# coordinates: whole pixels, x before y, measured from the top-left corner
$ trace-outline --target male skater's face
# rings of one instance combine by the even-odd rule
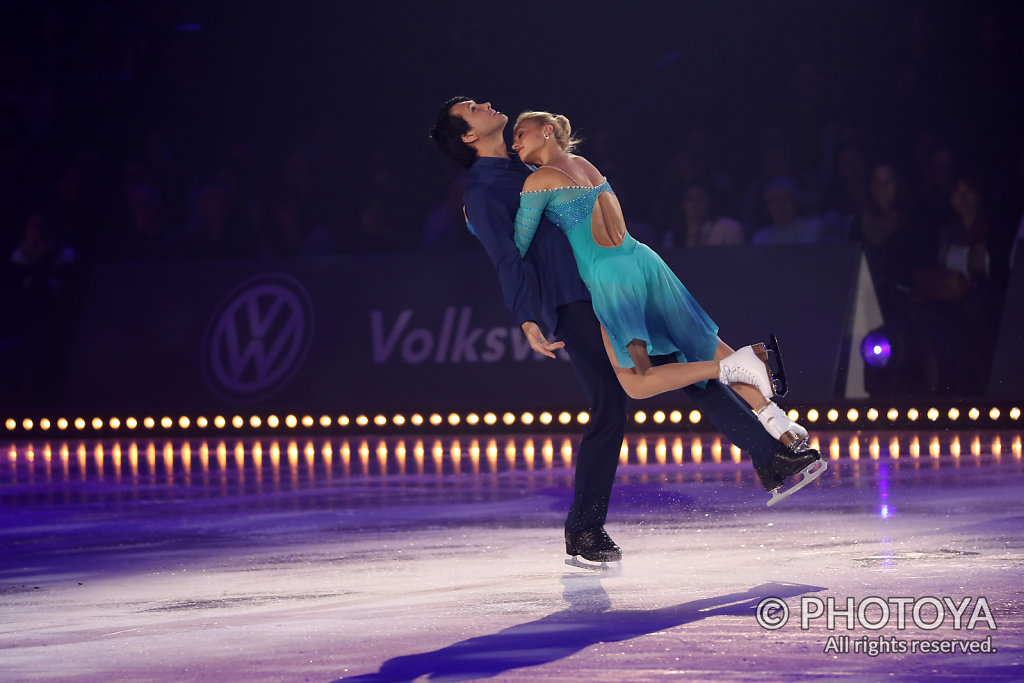
[[[463,137],[463,141],[470,144],[481,138],[485,138],[503,130],[508,120],[508,116],[493,109],[489,102],[479,104],[471,99],[454,105],[449,110],[452,115],[462,118],[469,125],[470,129]]]

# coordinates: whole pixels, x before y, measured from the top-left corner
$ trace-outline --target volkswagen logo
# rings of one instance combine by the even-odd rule
[[[275,393],[285,386],[302,366],[312,337],[313,323],[312,310],[308,293],[298,281],[285,274],[262,274],[247,280],[234,289],[219,305],[208,326],[201,353],[204,375],[209,386],[216,394],[232,403],[245,403],[259,400]]]

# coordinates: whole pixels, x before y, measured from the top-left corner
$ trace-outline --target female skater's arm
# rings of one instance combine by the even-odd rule
[[[529,208],[524,211],[522,196],[520,208],[515,219],[513,235],[515,247],[518,251],[518,267],[522,269],[522,261],[539,225],[543,212],[544,204],[540,204],[536,210]],[[554,351],[564,347],[564,342],[559,341],[553,342],[548,341],[537,323],[531,318],[521,323],[521,328],[531,346],[536,352],[551,358],[556,358]],[[530,197],[536,197],[531,193]]]
[[[524,257],[536,233],[551,193],[545,192],[525,192],[520,195],[520,205],[515,218],[515,225],[514,240],[521,256]]]

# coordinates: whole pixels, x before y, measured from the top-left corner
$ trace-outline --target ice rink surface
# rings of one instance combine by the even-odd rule
[[[0,474],[0,679],[7,681],[220,681],[583,680],[587,681],[1024,680],[1024,484],[1020,433],[876,433],[821,434],[819,444],[830,465],[820,480],[771,510],[747,460],[709,434],[628,436],[606,529],[625,551],[622,564],[598,570],[566,566],[560,527],[570,500],[572,443],[564,436],[314,439],[28,442],[4,444]],[[760,626],[757,605],[774,596],[786,609],[762,609]]]

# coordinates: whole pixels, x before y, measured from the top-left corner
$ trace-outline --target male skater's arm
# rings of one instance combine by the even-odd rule
[[[504,299],[505,305],[519,323],[532,348],[545,356],[555,358],[553,351],[564,346],[563,342],[548,342],[540,330],[533,311],[530,289],[526,275],[525,263],[513,240],[513,219],[504,205],[482,188],[468,187],[464,198],[466,214],[469,225],[480,241],[497,272]]]

